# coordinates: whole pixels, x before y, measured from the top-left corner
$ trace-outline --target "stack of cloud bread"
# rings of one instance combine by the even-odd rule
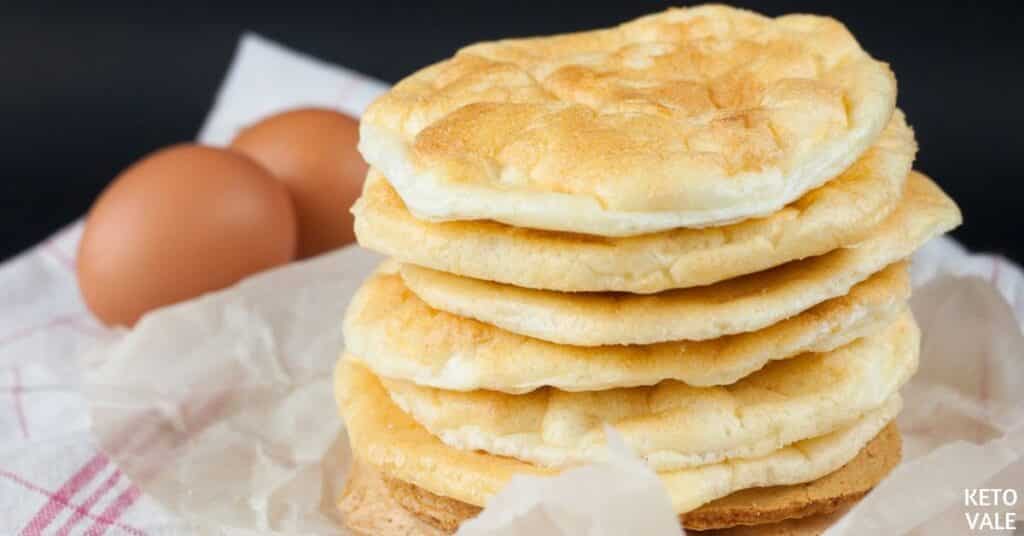
[[[344,320],[346,351],[337,368],[337,397],[358,464],[340,505],[352,529],[371,534],[444,534],[453,532],[516,474],[544,475],[607,458],[605,423],[659,475],[684,528],[737,534],[814,533],[827,524],[827,516],[862,497],[899,462],[901,443],[893,419],[901,408],[899,389],[917,369],[920,333],[908,309],[907,257],[925,241],[958,225],[959,209],[929,178],[911,170],[916,148],[914,136],[896,105],[896,82],[887,65],[868,56],[839,21],[805,14],[771,18],[721,5],[660,12],[607,30],[475,44],[408,77],[372,105],[362,120],[360,149],[372,168],[354,212],[359,243],[392,257],[357,291]]]

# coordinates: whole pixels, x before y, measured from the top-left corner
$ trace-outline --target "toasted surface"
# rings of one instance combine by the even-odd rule
[[[347,311],[344,326],[346,351],[380,376],[443,389],[466,391],[481,389],[521,394],[547,385],[565,391],[592,391],[653,384],[669,379],[695,386],[727,385],[753,373],[771,361],[790,358],[805,352],[826,352],[883,329],[904,310],[911,289],[905,262],[894,264],[853,287],[847,295],[834,298],[762,330],[703,341],[678,341],[651,345],[580,347],[556,344],[512,333],[481,322],[432,309],[409,290],[394,271],[396,264],[388,261],[356,292]]]
[[[392,497],[381,476],[376,470],[367,464],[356,460],[351,468],[342,496],[337,504],[346,528],[360,536],[439,536],[451,534],[454,530],[443,530],[425,522],[400,506]]]
[[[604,425],[614,426],[632,450],[658,472],[695,467],[731,459],[761,457],[800,440],[820,436],[850,424],[864,414],[885,404],[916,371],[920,338],[912,318],[908,312],[882,332],[824,354],[811,354],[773,363],[734,384],[717,387],[693,387],[671,379],[652,386],[585,392],[567,392],[549,387],[518,395],[489,391],[449,391],[386,378],[380,380],[396,404],[421,425],[451,447],[462,450],[479,450],[544,466],[561,468],[605,460],[607,455]]]
[[[689,530],[688,533],[703,536],[822,536],[832,525],[836,523],[849,508],[860,499],[851,498],[847,503],[837,505],[835,511],[799,518],[792,518],[777,522],[755,525],[737,525],[732,527],[720,529],[710,529],[705,531]]]
[[[859,499],[884,478],[900,462],[902,442],[895,423],[891,423],[860,451],[856,457],[840,469],[814,481],[790,486],[777,486],[746,489],[716,500],[686,514],[683,521],[688,528],[702,530],[743,525],[773,524],[789,519],[796,519],[828,513]]]
[[[464,48],[453,57],[411,75],[370,106],[361,121],[360,150],[369,163],[384,172],[416,217],[435,220],[488,219],[523,227],[577,232],[605,236],[626,236],[680,227],[715,225],[774,212],[842,172],[876,140],[891,116],[895,105],[896,82],[888,67],[867,55],[842,24],[830,18],[795,14],[774,19],[721,5],[668,10],[608,29],[546,37],[485,42]]]
[[[957,206],[932,182],[920,174],[909,177],[901,204],[865,241],[818,257],[791,262],[764,272],[755,273],[703,287],[674,290],[651,295],[615,293],[565,293],[524,288],[458,276],[407,264],[399,270],[407,287],[431,307],[484,322],[512,332],[552,342],[580,346],[623,344],[645,344],[683,340],[706,340],[732,334],[760,330],[830,299],[847,294],[852,287],[892,263],[904,259],[929,239],[958,225],[961,217]]]
[[[338,507],[347,528],[360,536],[441,536],[453,534],[462,522],[476,515],[481,510],[477,507],[436,495],[407,483],[392,479],[386,480],[368,464],[356,460],[347,482],[343,497],[338,503]],[[839,518],[848,504],[855,502],[856,495],[851,494],[838,501],[830,500],[810,505],[826,507],[836,504],[836,511],[797,518],[789,518],[779,522],[754,525],[743,525],[722,529],[714,529],[700,533],[707,536],[819,536]],[[865,448],[872,448],[880,444],[881,437],[877,437]],[[856,459],[838,472],[844,472],[862,456]],[[749,512],[763,511],[754,504]],[[882,434],[887,433],[894,427],[890,426]]]
[[[343,359],[338,366],[335,391],[341,413],[345,420],[353,453],[387,476],[411,483],[433,493],[478,506],[482,505],[516,474],[551,476],[556,471],[509,458],[478,452],[453,449],[431,434],[396,406],[375,376],[359,364]],[[823,477],[847,463],[894,418],[900,407],[901,400],[896,396],[880,408],[868,413],[849,426],[826,435],[798,442],[760,458],[740,459],[688,469],[659,473],[675,510],[680,513],[686,513],[714,500],[746,488],[804,483]]]
[[[619,291],[642,293],[704,285],[777,266],[788,261],[817,255],[863,240],[897,205],[916,150],[913,134],[898,111],[881,137],[855,164],[838,177],[770,215],[721,227],[700,229],[679,229],[631,237],[612,238],[528,229],[487,221],[429,222],[413,217],[386,179],[374,168],[370,172],[362,195],[353,208],[356,233],[361,244],[405,262],[464,276],[523,287],[564,291]]]
[[[706,536],[790,536],[819,535],[836,519],[831,514],[855,502],[886,476],[899,462],[901,455],[901,439],[894,423],[890,424],[865,446],[855,458],[838,470],[821,478],[804,484],[747,489],[716,500],[682,516],[680,522],[690,530],[712,530]],[[410,524],[423,523],[424,534],[452,534],[463,521],[479,514],[479,507],[438,495],[401,480],[382,476],[367,464],[357,460],[353,475],[346,486],[346,495],[373,492],[377,502],[374,507],[387,503],[396,517],[407,520]],[[341,506],[346,513],[351,511],[350,500],[344,499]],[[391,517],[384,517],[383,521],[393,525]]]

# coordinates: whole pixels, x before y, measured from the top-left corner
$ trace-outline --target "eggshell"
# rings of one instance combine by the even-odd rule
[[[127,168],[103,191],[89,212],[77,257],[77,274],[80,290],[88,307],[106,324],[131,326],[147,311],[225,287],[251,274],[289,262],[295,257],[297,237],[295,214],[285,187],[260,165],[238,152],[183,143],[155,152]]]
[[[358,121],[334,110],[319,108],[302,108],[270,116],[242,130],[231,144],[233,148],[245,153],[266,167],[286,185],[295,204],[299,228],[299,256],[305,258],[354,242],[353,218],[349,210],[360,194],[368,167],[356,149],[358,138]]]

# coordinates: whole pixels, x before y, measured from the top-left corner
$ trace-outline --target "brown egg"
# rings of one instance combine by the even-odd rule
[[[358,121],[334,110],[316,108],[302,108],[270,116],[242,130],[230,145],[258,161],[285,183],[293,199],[299,224],[299,256],[305,258],[354,242],[353,219],[349,209],[360,194],[367,171],[367,165],[357,151]]]
[[[89,212],[78,252],[77,271],[79,286],[88,307],[106,324],[132,326],[146,311],[225,287],[251,274],[289,262],[295,257],[297,232],[294,212],[286,189],[260,165],[234,151],[182,143],[156,152],[126,168],[101,194]]]

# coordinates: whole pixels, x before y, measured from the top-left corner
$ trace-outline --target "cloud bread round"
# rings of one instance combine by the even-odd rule
[[[897,84],[888,66],[871,58],[841,23],[825,16],[791,15],[773,19],[722,5],[670,10],[607,29],[546,37],[485,42],[463,48],[452,58],[416,72],[371,105],[361,120],[360,150],[369,163],[384,172],[415,216],[433,220],[489,219],[521,227],[577,232],[602,236],[629,236],[674,228],[716,225],[770,214],[843,172],[876,140],[894,111]]]
[[[917,368],[919,333],[908,312],[881,333],[864,338],[825,354],[811,354],[773,363],[734,384],[717,387],[693,387],[677,381],[665,381],[656,385],[588,392],[567,392],[549,387],[518,395],[489,391],[452,391],[421,386],[406,381],[382,378],[382,384],[399,407],[446,444],[460,450],[480,450],[549,467],[566,467],[607,459],[604,424],[611,425],[622,434],[627,444],[655,470],[662,471],[706,465],[728,459],[760,457],[800,440],[827,434],[885,403],[905,383]]]
[[[773,267],[791,260],[818,255],[864,239],[897,205],[916,150],[913,133],[898,110],[882,136],[857,162],[838,177],[770,215],[721,227],[700,229],[678,229],[632,237],[610,238],[520,228],[489,221],[430,222],[414,218],[385,178],[374,168],[370,172],[362,195],[353,208],[355,228],[360,244],[406,262],[450,273],[523,287],[565,291],[619,291],[642,293],[704,285]]]
[[[884,267],[905,258],[927,240],[956,226],[960,221],[959,209],[936,185],[922,175],[910,176],[900,205],[868,238],[853,246],[704,287],[674,290],[650,295],[614,293],[565,293],[523,288],[453,275],[404,263],[399,270],[407,287],[433,308],[485,322],[508,331],[556,343],[583,346],[622,344],[645,344],[683,340],[703,340],[762,329],[831,298],[847,294],[850,288]]]
[[[900,458],[901,440],[895,424],[889,424],[857,454],[855,458],[838,470],[811,482],[790,486],[781,486],[744,490],[711,502],[681,517],[681,524],[700,530],[715,528],[709,536],[818,536],[834,522],[845,507],[859,499],[896,466]],[[479,507],[435,494],[409,483],[382,475],[370,465],[357,459],[351,470],[338,506],[347,526],[359,534],[403,536],[437,536],[455,533],[461,523],[481,512]]]
[[[858,453],[856,457],[838,470],[809,483],[742,490],[711,502],[682,516],[680,522],[689,529],[710,530],[707,536],[818,536],[834,522],[843,509],[863,496],[898,464],[901,453],[901,438],[894,424],[889,424]],[[384,476],[361,460],[356,459],[339,506],[348,526],[361,533],[418,536],[434,536],[454,533],[462,523],[480,512],[479,507],[435,494],[404,481]]]
[[[375,376],[361,365],[344,359],[339,362],[335,390],[341,413],[345,421],[354,454],[388,477],[408,482],[435,494],[480,507],[516,474],[547,476],[555,474],[555,470],[536,466],[517,460],[474,451],[461,451],[447,446],[404,413],[393,403]],[[810,482],[835,471],[854,458],[898,413],[901,402],[897,395],[879,409],[870,412],[849,426],[823,436],[798,442],[761,458],[731,460],[727,463],[713,464],[696,468],[659,473],[677,513],[689,512],[709,502],[743,489]]]
[[[853,287],[847,295],[836,297],[795,316],[758,331],[701,341],[677,341],[652,345],[581,347],[556,344],[512,333],[478,321],[432,309],[407,288],[395,271],[397,264],[387,261],[357,292],[350,303],[344,323],[346,351],[380,376],[411,381],[421,385],[459,391],[482,389],[521,394],[547,385],[566,391],[592,391],[652,384],[671,378],[696,387],[731,384],[774,360],[786,359],[805,352],[825,352],[882,329],[904,311],[911,288],[905,263],[896,263]]]

